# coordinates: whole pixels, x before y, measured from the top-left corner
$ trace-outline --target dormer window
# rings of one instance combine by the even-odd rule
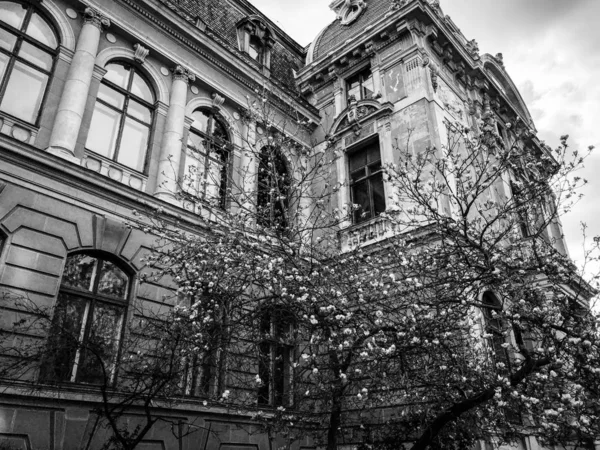
[[[239,47],[241,51],[245,53],[260,64],[267,75],[270,68],[270,64],[271,50],[274,44],[273,34],[267,24],[259,16],[250,16],[237,23]]]
[[[262,64],[262,60],[263,50],[262,43],[255,36],[251,36],[249,44],[248,53],[251,58]]]

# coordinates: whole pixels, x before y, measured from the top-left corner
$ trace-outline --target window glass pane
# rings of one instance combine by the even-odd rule
[[[361,150],[361,151],[353,153],[348,156],[349,160],[349,168],[351,172],[353,172],[367,165],[367,153]]]
[[[196,153],[205,155],[207,153],[206,144],[206,139],[196,133],[190,132],[188,136],[188,148]]]
[[[351,173],[351,180],[354,181],[360,180],[360,179],[365,177],[366,176],[366,172],[365,168],[362,168],[356,171],[352,172]]]
[[[359,205],[358,209],[354,211],[355,222],[358,223],[367,220],[371,218],[371,205],[367,181],[363,181],[352,186],[352,199],[354,204]]]
[[[209,160],[208,165],[209,165],[207,174],[206,187],[206,198],[210,200],[211,199],[216,199],[220,197],[220,193],[222,182],[224,179],[224,172],[223,174],[224,167],[223,165],[212,160]]]
[[[100,303],[96,303],[94,310],[87,340],[83,345],[83,349],[81,359],[79,363],[77,379],[82,382],[96,384],[110,383],[110,378],[113,372],[121,331],[121,326],[124,308]]]
[[[11,51],[13,48],[16,41],[16,36],[8,31],[3,29],[4,28],[0,28],[0,48],[7,49],[5,50]]]
[[[107,71],[103,78],[110,81],[118,86],[126,89],[129,78],[129,69],[127,69],[123,66],[119,64],[108,64],[105,68]]]
[[[117,161],[133,169],[141,172],[144,168],[145,157],[148,144],[149,132],[148,127],[129,118],[126,118],[121,139]]]
[[[97,268],[97,259],[87,255],[81,254],[77,254],[68,257],[63,274],[62,283],[63,286],[90,291],[93,289],[93,285]]]
[[[362,99],[369,99],[373,97],[374,93],[374,89],[373,78],[371,72],[370,74],[369,72],[368,77],[365,78],[363,82]]]
[[[4,75],[5,70],[8,63],[9,58],[8,56],[1,53],[0,54],[0,81],[1,81]]]
[[[47,71],[51,70],[53,62],[53,56],[27,42],[23,42],[19,51],[18,55],[22,58]]]
[[[86,148],[92,151],[108,158],[112,158],[114,154],[115,146],[118,133],[121,114],[98,102],[96,103],[86,143]]]
[[[131,89],[131,93],[150,103],[154,103],[154,97],[151,89],[147,83],[136,73],[134,73]]]
[[[199,188],[201,180],[204,174],[204,163],[205,157],[197,158],[198,154],[188,149],[186,156],[183,184],[183,189],[187,192],[193,195],[200,195]]]
[[[12,71],[0,109],[14,116],[30,123],[34,123],[37,118],[40,105],[43,99],[46,85],[48,80],[48,76],[20,62],[16,62]]]
[[[380,156],[380,151],[378,143],[375,143],[367,148],[365,151],[367,155],[367,162],[370,164],[381,159]]]
[[[124,102],[124,95],[121,94],[114,89],[105,84],[101,84],[98,93],[98,97],[107,103],[117,108],[122,109]]]
[[[128,104],[127,113],[132,116],[148,124],[152,123],[151,122],[151,111],[147,108],[139,103],[131,99]]]
[[[52,48],[56,48],[58,44],[55,34],[53,30],[45,20],[40,17],[37,13],[33,13],[27,28],[26,33],[38,41]]]
[[[208,124],[209,116],[202,111],[197,110],[191,115],[194,119],[192,126],[194,129],[207,133],[208,131]]]
[[[229,140],[228,134],[225,126],[222,122],[215,120],[214,123],[213,137],[218,141],[228,142]]]
[[[371,183],[372,197],[373,205],[373,209],[376,216],[385,211],[385,195],[382,175],[381,173],[371,178],[370,177]]]
[[[58,381],[70,381],[73,368],[81,335],[81,330],[84,318],[87,303],[86,300],[73,296],[61,293],[57,301],[51,327],[45,361],[42,365],[40,375],[42,379]]]
[[[103,261],[100,273],[97,292],[101,294],[121,298],[126,298],[128,285],[128,277],[122,270],[109,261]]]
[[[26,7],[21,4],[12,2],[0,1],[0,21],[1,21],[14,27],[20,29],[24,19],[26,12]]]
[[[267,405],[271,403],[269,393],[269,387],[271,383],[270,377],[271,353],[271,345],[267,342],[262,342],[259,346],[259,361],[258,374],[262,382],[258,391],[258,404],[263,405]]]

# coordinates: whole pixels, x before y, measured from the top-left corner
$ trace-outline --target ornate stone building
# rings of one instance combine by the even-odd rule
[[[430,146],[441,147],[446,138],[445,120],[459,121],[473,127],[483,111],[493,111],[501,123],[519,118],[534,129],[530,113],[502,64],[502,55],[480,55],[475,41],[468,41],[435,0],[334,0],[331,5],[338,17],[317,36],[308,48],[302,48],[246,0],[0,0],[0,290],[20,293],[39,304],[70,314],[84,339],[101,334],[114,336],[108,358],[116,351],[132,319],[133,303],[160,308],[165,291],[163,286],[139,283],[145,269],[143,259],[152,246],[153,238],[130,226],[137,208],[161,208],[197,229],[208,229],[220,213],[214,202],[243,167],[256,167],[243,148],[266,139],[265,129],[241,120],[251,98],[266,88],[277,115],[307,122],[310,132],[297,137],[307,144],[330,142],[345,156],[337,159],[332,173],[343,186],[333,203],[340,209],[351,202],[361,204],[364,214],[347,221],[342,246],[381,241],[393,231],[377,216],[392,205],[394,196],[378,168],[395,159],[393,141],[408,139],[415,152]],[[44,367],[29,376],[63,381],[62,387],[32,394],[13,385],[4,388],[0,400],[0,441],[21,449],[91,449],[99,446],[92,409],[98,393],[93,389],[94,371],[87,368],[79,355],[70,355],[61,366]],[[177,441],[168,427],[155,427],[138,449],[270,449],[266,436],[247,434],[234,425],[248,419],[205,407],[192,395],[162,414],[210,425],[220,439],[199,433]],[[191,154],[186,148],[196,141],[210,142],[228,140],[227,150]],[[85,265],[99,275],[87,284],[74,286],[69,274]],[[19,318],[18,306],[3,305],[0,316],[5,327]],[[201,201],[189,202],[177,197],[182,178]],[[256,170],[247,170],[247,178],[236,183],[255,193]],[[558,246],[566,252],[558,222],[550,231]],[[209,182],[198,174],[215,173]],[[52,339],[37,335],[22,339]],[[531,441],[528,450],[539,448]]]

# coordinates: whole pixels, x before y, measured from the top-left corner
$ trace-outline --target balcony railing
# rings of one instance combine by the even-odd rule
[[[340,232],[340,242],[342,251],[348,251],[359,246],[367,246],[384,240],[393,236],[396,232],[396,224],[387,217],[378,217],[376,218],[350,227]]]

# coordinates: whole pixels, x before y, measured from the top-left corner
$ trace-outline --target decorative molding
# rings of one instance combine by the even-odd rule
[[[54,19],[54,23],[57,25],[60,38],[61,45],[74,52],[76,45],[76,38],[70,22],[69,16],[58,7],[54,2],[46,0],[42,3],[42,8]]]
[[[194,51],[200,57],[213,64],[225,73],[245,86],[253,90],[262,88],[259,84],[247,74],[240,73],[238,70],[234,70],[222,61],[215,57],[211,52],[207,51],[192,40],[176,31],[163,20],[143,8],[133,0],[122,0],[122,2],[140,14],[146,19]],[[239,58],[243,56],[242,52],[216,35],[208,28],[204,31],[211,40]],[[297,99],[298,104],[309,112],[318,117],[318,110],[307,101],[302,99]],[[280,93],[274,92],[275,106],[281,110],[286,111],[288,106],[281,98]],[[278,80],[274,79],[269,81],[279,90],[291,94],[295,93]],[[184,15],[185,20],[194,23],[194,18],[186,19]]]
[[[213,93],[211,96],[212,100],[212,104],[213,108],[220,109],[223,104],[224,104],[225,98],[217,93]]]
[[[91,24],[99,28],[101,32],[106,28],[110,27],[110,20],[96,10],[90,7],[86,7],[83,14],[83,18],[84,24]]]
[[[173,76],[173,80],[182,80],[187,83],[195,81],[196,78],[194,73],[187,68],[181,65],[178,65],[171,69]]]
[[[135,43],[133,47],[135,51],[134,56],[134,60],[141,64],[144,64],[145,60],[149,53],[149,49],[140,44],[141,43]]]
[[[169,87],[161,74],[160,69],[156,67],[148,61],[143,67],[143,68],[149,76],[152,84],[156,91],[157,100],[169,105]],[[112,60],[119,58],[128,59],[133,61],[135,57],[135,52],[130,48],[115,46],[110,46],[99,52],[96,58],[96,66],[103,68]]]

